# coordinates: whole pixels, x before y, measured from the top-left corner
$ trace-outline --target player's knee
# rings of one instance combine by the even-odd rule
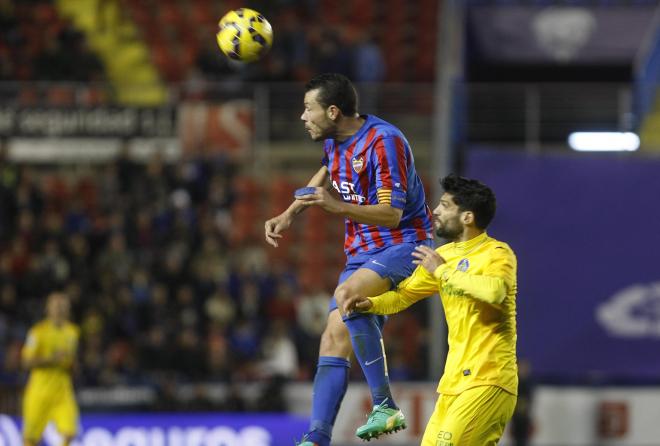
[[[356,292],[348,286],[342,284],[336,288],[334,296],[340,308],[343,303],[344,303],[350,298],[355,296]]]
[[[339,307],[345,302],[348,297],[348,290],[345,286],[341,285],[336,288],[334,295],[335,298]]]

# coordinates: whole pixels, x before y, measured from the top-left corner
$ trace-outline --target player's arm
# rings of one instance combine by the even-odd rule
[[[379,314],[393,314],[402,311],[420,300],[430,296],[438,291],[438,284],[434,276],[421,266],[417,266],[412,275],[400,283],[395,290],[389,291],[374,297],[354,297],[349,299],[344,306],[347,314],[353,311],[358,311]]]
[[[29,332],[22,350],[21,353],[21,364],[25,370],[30,370],[37,368],[51,367],[55,365],[55,357],[45,357],[39,354],[39,337],[37,332],[33,329],[29,331]]]
[[[296,198],[286,210],[279,215],[265,222],[265,240],[274,247],[278,247],[277,239],[282,238],[281,232],[289,228],[292,223],[294,217],[304,210],[308,205]],[[328,183],[328,167],[324,165],[312,176],[307,185],[309,187],[313,187],[322,188],[327,191]]]
[[[62,368],[69,371],[73,369],[75,362],[78,347],[79,337],[79,330],[77,327],[73,327],[71,333],[72,340],[65,350],[63,350],[60,357],[57,365]]]
[[[361,205],[344,202],[333,197],[327,189],[317,187],[315,193],[303,196],[298,200],[305,206],[317,205],[329,213],[342,216],[348,218],[357,223],[382,226],[390,228],[396,228],[399,224],[403,210],[395,207],[387,203],[381,203],[373,205]]]
[[[22,365],[24,369],[29,370],[37,368],[53,368],[55,367],[68,369],[72,367],[73,357],[66,352],[60,351],[54,353],[50,356],[22,356]]]
[[[375,225],[391,228],[398,227],[404,210],[396,208],[387,203],[381,203],[374,205],[359,205],[337,201],[341,206],[341,210],[337,213],[354,221],[362,224]]]
[[[47,358],[37,357],[27,358],[23,358],[22,363],[23,368],[27,370],[31,370],[35,368],[42,368],[53,367],[57,365],[58,359],[55,355]]]
[[[378,204],[368,205],[361,205],[349,203],[335,199],[330,193],[318,188],[315,194],[302,197],[301,200],[307,205],[317,205],[327,211],[350,219],[358,223],[393,228],[398,227],[406,204],[407,190],[407,169],[408,163],[404,140],[397,136],[378,137],[374,145],[371,162],[375,167],[375,178],[378,200]]]
[[[514,285],[515,281],[516,260],[515,256],[511,250],[503,246],[496,246],[492,252],[492,260],[484,270],[482,274],[473,274],[457,270],[450,271],[449,267],[445,264],[438,267],[434,272],[434,276],[439,282],[448,284],[455,288],[460,289],[474,298],[492,304],[499,304],[503,302],[509,290]]]

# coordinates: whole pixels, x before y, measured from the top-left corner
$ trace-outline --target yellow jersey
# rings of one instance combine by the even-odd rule
[[[28,384],[28,388],[33,392],[48,392],[73,391],[71,372],[75,358],[79,339],[79,329],[74,323],[66,322],[59,327],[48,320],[43,320],[32,327],[29,331],[22,353],[23,359],[51,359],[55,354],[59,354],[61,359],[56,365],[31,368]]]
[[[448,352],[444,372],[438,386],[438,392],[450,395],[458,394],[470,388],[483,385],[497,386],[516,396],[518,387],[516,349],[517,332],[516,325],[517,261],[514,253],[508,245],[483,233],[469,241],[448,243],[435,250],[447,261],[431,274],[421,265],[416,268],[412,275],[400,283],[396,289],[368,299],[374,304],[370,312],[380,314],[391,314],[399,312],[416,302],[437,292],[441,297],[448,328]]]

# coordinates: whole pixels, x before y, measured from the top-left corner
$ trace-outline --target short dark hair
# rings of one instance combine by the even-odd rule
[[[440,180],[443,189],[452,196],[454,201],[461,211],[470,211],[474,213],[476,226],[480,229],[486,229],[494,217],[496,209],[496,199],[492,190],[487,186],[475,179],[469,179],[455,174],[451,174]]]
[[[352,116],[357,113],[358,101],[357,93],[355,88],[351,81],[344,75],[336,73],[325,73],[316,76],[309,81],[305,86],[305,92],[318,89],[317,101],[325,108],[334,105],[339,108],[342,113],[347,116]]]

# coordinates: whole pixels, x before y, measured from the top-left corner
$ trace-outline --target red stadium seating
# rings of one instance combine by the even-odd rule
[[[422,0],[418,2],[408,2],[404,0],[355,0],[346,4],[332,0],[320,0],[315,15],[323,18],[322,27],[315,26],[307,28],[308,38],[312,41],[311,34],[332,30],[343,36],[346,27],[373,33],[386,58],[387,80],[396,82],[412,80],[430,81],[433,77],[435,52],[437,0]],[[212,39],[217,30],[217,21],[228,10],[246,6],[240,1],[227,1],[216,3],[209,0],[197,0],[189,2],[170,0],[159,2],[140,0],[123,0],[143,37],[155,54],[154,61],[165,80],[176,82],[184,80],[200,49],[205,46],[202,40]],[[314,67],[298,64],[293,68],[293,77],[304,80],[314,73]],[[176,54],[164,52],[161,46],[172,46],[181,43],[183,60]],[[272,14],[273,28],[278,29],[278,20],[287,20],[288,14]],[[304,14],[293,9],[295,20],[300,21]]]

